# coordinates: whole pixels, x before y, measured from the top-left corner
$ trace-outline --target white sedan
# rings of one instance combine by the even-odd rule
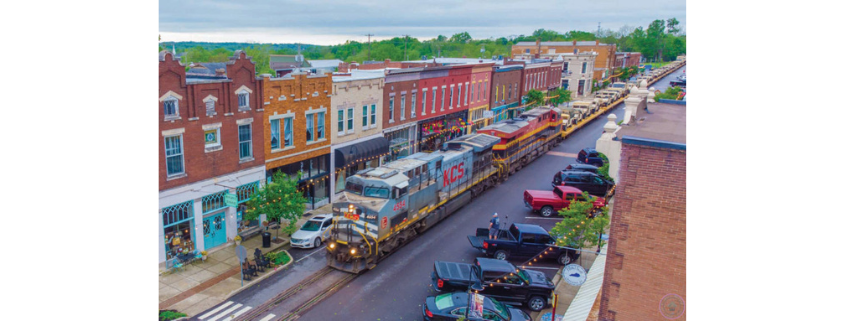
[[[298,230],[291,236],[291,246],[301,248],[316,248],[320,247],[324,240],[329,239],[330,227],[332,220],[331,215],[319,215],[310,219]]]

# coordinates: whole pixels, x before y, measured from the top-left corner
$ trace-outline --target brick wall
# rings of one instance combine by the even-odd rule
[[[178,101],[178,119],[165,120],[163,100],[158,102],[159,114],[159,190],[163,190],[258,166],[264,163],[264,153],[260,111],[262,98],[260,82],[255,78],[255,64],[241,51],[236,51],[226,66],[226,72],[229,80],[197,84],[187,84],[184,65],[173,59],[172,53],[164,51],[159,62],[159,96],[165,96],[170,91],[182,97]],[[171,133],[175,131],[182,131],[182,144],[185,174],[169,178],[167,173],[164,138],[164,133]],[[241,162],[239,156],[238,121],[242,122],[248,119],[252,121],[252,148],[253,160]],[[220,124],[219,139],[222,149],[206,152],[203,125]],[[243,86],[252,91],[249,95],[249,109],[244,111],[238,110],[238,99],[236,91]],[[206,106],[203,100],[211,94],[217,99],[215,105],[216,115],[206,115]]]
[[[294,73],[290,77],[276,78],[263,78],[264,97],[265,95],[264,116],[262,120],[266,166],[267,170],[321,155],[330,153],[330,147],[332,135],[330,121],[332,112],[330,93],[331,95],[332,77],[325,75],[307,75],[303,73],[298,74]],[[272,150],[270,137],[271,133],[270,117],[288,113],[294,113],[292,133],[293,133],[293,148],[286,149],[282,145],[280,149]],[[325,140],[306,143],[306,112],[310,110],[317,110],[325,107]],[[282,141],[284,138],[284,123],[280,119],[280,129]],[[315,131],[317,120],[315,115]]]
[[[612,44],[608,45],[604,44],[600,45],[597,40],[595,44],[583,45],[574,45],[575,43],[564,45],[566,46],[558,46],[540,45],[540,55],[549,54],[549,49],[554,49],[554,54],[567,53],[573,53],[576,48],[580,54],[580,52],[594,51],[599,54],[596,59],[595,66],[597,68],[613,68],[616,61],[616,46]],[[535,44],[526,46],[522,45],[516,45],[512,46],[511,52],[511,57],[524,56],[525,54],[525,49],[530,49],[532,56],[536,53],[538,46]],[[600,79],[602,70],[600,70],[595,73],[594,78]]]
[[[522,82],[522,69],[507,70],[509,71],[494,72],[492,75],[491,88],[489,96],[490,96],[491,107],[495,107],[521,101],[520,100],[520,89]],[[512,87],[510,97],[508,97],[508,86]],[[499,98],[497,101],[496,97],[498,87]],[[505,103],[499,103],[502,99]],[[502,89],[504,85],[504,90]]]
[[[658,309],[661,301],[667,294],[677,294],[686,301],[686,156],[685,151],[654,148],[628,144],[622,144],[619,183],[613,211],[607,260],[601,298],[600,320],[665,320]],[[674,320],[686,320],[685,314]]]

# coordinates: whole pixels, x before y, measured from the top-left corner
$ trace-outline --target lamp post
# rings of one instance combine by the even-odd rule
[[[480,291],[483,290],[483,285],[479,276],[477,280],[473,281],[473,276],[476,276],[476,273],[481,274],[476,264],[471,265],[470,283],[470,287],[468,287],[467,294],[468,294],[467,299],[466,319],[469,319],[469,314],[472,301],[472,290]]]

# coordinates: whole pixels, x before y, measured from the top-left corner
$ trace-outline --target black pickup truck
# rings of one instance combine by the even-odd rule
[[[501,302],[523,305],[534,311],[540,311],[549,304],[555,285],[541,272],[524,269],[518,269],[513,265],[505,261],[485,258],[476,258],[473,264],[479,268],[473,270],[471,264],[451,262],[435,261],[432,276],[433,287],[437,291],[466,291],[470,284],[477,280],[481,280],[484,287],[479,293],[493,298]]]
[[[564,265],[568,264],[577,258],[577,251],[570,249],[562,248],[555,245],[555,238],[550,235],[545,229],[537,225],[529,224],[518,224],[516,223],[511,225],[509,229],[500,231],[497,239],[489,239],[489,229],[483,228],[478,228],[475,236],[470,235],[468,238],[472,246],[478,249],[487,256],[491,256],[500,260],[506,260],[512,257],[530,258],[546,250],[551,249],[551,251],[542,258],[555,259],[559,264]]]

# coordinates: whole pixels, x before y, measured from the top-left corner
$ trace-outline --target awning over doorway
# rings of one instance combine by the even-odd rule
[[[339,148],[335,150],[335,168],[341,168],[357,162],[363,159],[379,156],[388,152],[389,142],[385,137],[378,137],[352,145]]]

